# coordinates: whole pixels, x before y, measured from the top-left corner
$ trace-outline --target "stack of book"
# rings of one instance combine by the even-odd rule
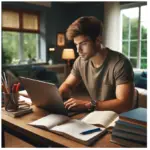
[[[116,121],[116,124],[113,129],[112,132],[111,142],[113,142],[122,145],[126,147],[146,147],[147,143],[147,109],[145,108],[138,108],[125,112],[119,115],[119,119],[120,120]]]
[[[2,113],[3,113],[14,118],[24,116],[25,115],[33,112],[33,109],[31,107],[25,108],[19,107],[18,110],[11,112],[5,110],[5,108],[2,108]]]
[[[23,91],[19,91],[19,102],[23,102],[27,104],[32,105],[32,102],[26,90],[21,90]]]
[[[23,90],[18,92],[19,94],[20,95],[25,97],[29,97],[29,96],[26,90]]]
[[[28,93],[24,90],[23,91],[19,91],[18,93],[19,95],[18,102],[18,106],[19,106],[17,110],[12,112],[6,111],[4,107],[2,109],[2,113],[3,113],[9,116],[14,117],[20,117],[33,112],[33,111],[32,107],[30,107],[32,104],[32,102],[28,95]]]

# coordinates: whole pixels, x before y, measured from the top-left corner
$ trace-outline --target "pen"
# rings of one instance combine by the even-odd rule
[[[13,93],[17,92],[16,91],[17,84],[13,84],[12,89],[11,87],[11,92]]]
[[[16,92],[18,92],[20,87],[20,82],[19,82],[16,87]]]
[[[89,134],[100,131],[102,130],[99,128],[94,128],[96,129],[87,130],[80,133],[80,134],[87,135],[85,134]]]

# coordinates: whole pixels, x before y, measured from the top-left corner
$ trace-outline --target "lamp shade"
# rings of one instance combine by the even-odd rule
[[[64,49],[62,55],[62,59],[64,59],[68,60],[75,59],[75,54],[73,49]]]

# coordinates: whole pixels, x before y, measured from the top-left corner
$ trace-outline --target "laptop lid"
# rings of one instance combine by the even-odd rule
[[[60,95],[58,90],[55,84],[49,83],[42,81],[37,80],[23,77],[19,77],[21,82],[24,86],[25,89],[29,95],[33,104],[41,108],[45,109],[51,113],[61,114],[66,115],[68,115],[67,110],[64,105],[62,98]]]

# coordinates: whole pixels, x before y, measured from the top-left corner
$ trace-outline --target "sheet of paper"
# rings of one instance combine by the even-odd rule
[[[18,92],[20,96],[21,95],[27,97],[29,97],[27,91],[25,90],[20,91]]]
[[[83,118],[82,121],[83,121],[89,124],[102,125],[105,127],[108,127],[111,122],[118,116],[118,114],[112,111],[95,111],[93,112],[92,112]]]
[[[96,126],[84,123],[83,121],[72,119],[74,120],[70,120],[70,121],[63,124],[59,126],[56,126],[51,129],[51,131],[56,131],[64,133],[66,133],[66,134],[71,136],[77,139],[79,139],[83,141],[87,141],[92,138],[105,131],[105,128],[101,128],[101,131],[95,132],[90,134],[84,135],[80,134],[81,132],[97,128]]]
[[[69,120],[70,120],[70,118],[66,116],[62,115],[55,114],[52,114],[48,115],[42,118],[28,124],[30,125],[42,127],[47,127],[45,128],[50,129],[55,126],[63,123]]]
[[[32,105],[32,102],[30,98],[25,97],[21,95],[19,97],[19,101],[22,102],[22,101],[30,105]]]

